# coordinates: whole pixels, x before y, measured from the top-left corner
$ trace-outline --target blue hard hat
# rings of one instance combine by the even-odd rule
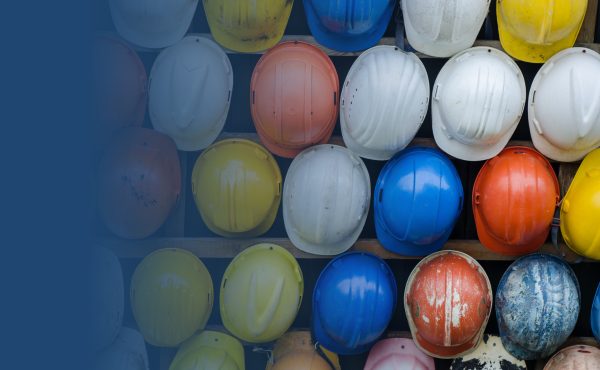
[[[309,27],[316,41],[329,48],[341,51],[350,52],[364,50],[376,45],[382,37],[389,23],[396,0],[373,0],[367,1],[339,0],[304,0],[304,5]]]
[[[317,281],[313,294],[313,328],[316,340],[323,348],[338,354],[348,355],[361,353],[369,350],[381,337],[394,313],[397,301],[397,289],[395,279],[389,266],[380,258],[372,254],[364,252],[350,252],[341,255],[331,261],[322,272]]]
[[[599,283],[594,299],[591,314],[591,322],[592,330],[598,342],[600,342],[600,285]]]
[[[579,314],[581,302],[579,285],[576,276],[571,268],[565,261],[558,257],[550,254],[530,254],[515,261],[504,274],[498,286],[496,297],[496,313],[500,334],[504,348],[513,356],[522,360],[532,360],[544,358],[551,355],[569,337],[575,326]]]
[[[461,213],[463,204],[463,188],[458,174],[452,162],[440,151],[426,146],[414,146],[398,152],[387,162],[379,176],[375,189],[374,203],[375,226],[378,239],[385,248],[396,253],[413,256],[428,255],[439,250],[445,244]]]

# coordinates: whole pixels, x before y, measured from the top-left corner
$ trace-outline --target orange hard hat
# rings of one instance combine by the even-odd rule
[[[426,354],[439,358],[452,358],[461,357],[474,351],[481,341],[492,307],[492,289],[486,273],[476,260],[464,253],[453,251],[440,251],[430,255],[421,261],[412,272],[406,284],[404,301],[405,309],[411,332],[416,345]]]
[[[147,237],[156,231],[176,209],[179,199],[181,184],[180,166],[175,143],[169,136],[150,129],[131,127],[119,130],[112,138],[102,159],[98,173],[98,205],[103,221],[112,232],[121,237],[129,239],[137,239]]]
[[[92,134],[94,141],[104,144],[108,142],[113,134],[119,129],[130,126],[137,127],[141,126],[144,118],[147,101],[147,78],[145,69],[140,59],[134,50],[125,43],[117,39],[106,36],[98,36],[95,41],[93,49],[93,69],[95,101],[94,109],[95,113],[93,130]]]
[[[496,157],[490,159],[484,164],[477,177],[473,188],[472,201],[478,237],[483,245],[492,252],[507,255],[521,255],[533,252],[543,244],[550,231],[555,208],[559,203],[560,195],[557,177],[548,160],[538,152],[532,149],[520,147],[504,148]]]
[[[266,370],[340,370],[339,358],[336,354],[320,347],[324,354],[335,368],[332,369],[325,359],[321,357],[315,348],[315,344],[311,342],[311,334],[307,331],[300,332],[290,332],[286,333],[275,342],[273,350],[273,366],[267,361]]]
[[[278,156],[293,158],[309,146],[327,143],[333,131],[338,115],[339,82],[336,70],[329,57],[320,48],[304,42],[284,42],[270,49],[261,57],[254,70],[251,81],[250,99],[252,116],[258,135],[267,149]]]

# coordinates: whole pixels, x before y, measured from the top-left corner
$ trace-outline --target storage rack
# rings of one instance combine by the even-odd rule
[[[188,176],[188,152],[178,151],[182,179],[179,205],[172,217],[165,223],[165,237],[128,240],[115,237],[96,238],[95,242],[112,250],[120,259],[125,258],[142,259],[154,251],[165,248],[176,248],[189,251],[201,259],[220,258],[232,259],[243,250],[259,243],[272,243],[283,247],[298,259],[330,259],[334,257],[309,254],[295,247],[288,238],[279,238],[259,237],[248,239],[236,239],[216,237],[184,237],[186,206],[186,196],[191,196]],[[507,256],[494,253],[485,248],[478,240],[451,240],[447,241],[442,250],[454,250],[466,253],[478,260],[489,261],[515,261],[520,256]],[[584,47],[600,53],[600,43],[593,43],[599,0],[588,0],[588,8],[575,47]],[[367,239],[361,238],[347,251],[365,251],[376,255],[385,260],[400,259],[421,260],[423,256],[417,257],[400,255],[389,251],[382,246],[377,239]],[[580,163],[558,163],[549,158],[549,162],[558,164],[558,171],[557,175],[562,199],[567,191]],[[303,41],[318,47],[331,57],[342,56],[357,56],[364,52],[343,52],[330,49],[318,43],[312,36],[302,35],[284,35],[280,43],[288,41]],[[214,142],[232,138],[245,139],[263,145],[257,133],[222,132]],[[160,370],[168,370],[178,348],[160,348]],[[578,344],[582,344],[600,348],[600,344],[592,337],[570,337],[559,349]],[[114,32],[100,32],[106,35],[117,38],[127,43],[138,53],[158,53],[163,49],[148,49],[129,43]],[[578,257],[562,240],[559,232],[559,248],[567,260],[574,260]],[[433,138],[414,138],[408,146],[423,145],[439,149]],[[491,47],[503,51],[500,41],[488,40],[476,40],[473,46]],[[464,211],[471,212],[470,190],[474,184],[465,184]],[[386,337],[412,338],[409,331],[388,331]],[[556,254],[553,244],[546,241],[536,252]],[[535,149],[531,141],[511,140],[506,146],[521,146]],[[338,135],[331,137],[328,143],[345,147],[342,137]],[[230,334],[222,325],[207,325],[205,329]],[[383,37],[377,45],[395,45],[395,38]],[[215,41],[210,33],[190,33],[185,36],[197,36]],[[228,54],[263,54],[267,51],[244,53],[235,52],[221,46],[222,50]],[[535,361],[535,370],[542,370],[549,358]],[[435,58],[421,53],[414,53],[420,58]],[[583,263],[595,263],[600,261],[584,258]],[[124,326],[136,327],[135,323],[124,323]],[[254,344],[239,340],[246,347]],[[290,328],[290,330],[308,330],[308,328]],[[234,83],[236,90],[245,88]],[[213,310],[218,310],[218,302],[215,302]],[[402,305],[398,305],[397,310],[402,310]],[[197,7],[203,7],[201,1]],[[344,82],[340,77],[340,86]],[[454,158],[444,152],[450,159]],[[213,280],[221,278],[213,276]],[[489,7],[495,6],[494,1]]]

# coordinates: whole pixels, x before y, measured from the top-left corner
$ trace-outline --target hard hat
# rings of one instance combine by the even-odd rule
[[[455,225],[462,211],[464,194],[460,178],[452,162],[438,150],[424,146],[415,146],[402,150],[387,162],[380,174],[375,187],[374,212],[377,237],[382,245],[390,251],[405,255],[418,256],[430,254],[438,250],[445,244]]]
[[[591,312],[591,322],[592,330],[597,341],[600,342],[600,284],[599,284],[595,295]]]
[[[187,36],[174,45],[163,50],[157,58],[150,73],[149,94],[149,113],[154,129],[172,137],[179,150],[192,151],[203,149],[211,145],[223,128],[228,114],[233,84],[233,71],[228,57],[216,43],[205,38],[197,36]]]
[[[560,258],[549,254],[531,254],[519,259],[509,266],[499,283],[496,295],[496,313],[500,334],[504,348],[512,355],[520,360],[532,360],[544,358],[553,353],[570,335],[576,323],[580,308],[580,294],[579,285],[576,277],[569,265]]]
[[[320,145],[308,149],[297,156],[289,167],[284,186],[283,215],[286,232],[292,243],[300,250],[317,255],[333,255],[342,253],[350,248],[357,240],[364,226],[369,210],[371,190],[370,179],[366,166],[360,158],[347,149],[334,145]]]
[[[434,359],[426,354],[419,350],[411,339],[398,338],[382,339],[374,345],[370,352],[363,370],[435,370]]]
[[[93,354],[91,360],[92,363],[91,370],[149,370],[149,363],[144,340],[139,331],[125,327],[121,327],[115,339],[111,342],[109,346]]]
[[[349,52],[364,50],[376,45],[382,37],[390,20],[396,0],[376,0],[356,2],[349,0],[304,0],[304,6],[308,23],[311,33],[315,38],[317,42],[329,48],[340,51]]]
[[[196,331],[204,328],[212,310],[213,300],[213,287],[212,280],[208,271],[202,262],[194,255],[187,251],[173,248],[157,250],[146,257],[135,270],[130,287],[130,300],[133,313],[142,334],[147,342],[154,346],[173,347],[178,345],[192,335]]]
[[[574,345],[566,348],[556,353],[548,362],[544,368],[544,370],[579,370],[583,369],[590,370],[600,370],[600,349],[591,346],[583,345]]]
[[[222,1],[218,0],[203,0],[204,8],[209,27],[214,38],[220,45],[233,51],[251,53],[267,50],[280,42],[285,30],[293,4],[293,0],[256,0],[251,2],[243,0]]]
[[[510,139],[521,117],[526,99],[526,90],[523,76],[517,64],[503,52],[489,47],[475,47],[457,54],[446,63],[438,75],[433,88],[432,105],[432,120],[434,137],[438,146],[451,156],[468,161],[486,160],[498,154]]]
[[[163,48],[174,44],[180,40],[189,28],[199,0],[181,0],[159,1],[137,0],[108,0],[113,21],[117,31],[123,38],[132,43],[147,48]]]
[[[178,205],[181,185],[180,165],[176,147],[172,139],[166,135],[144,128],[131,127],[119,130],[112,138],[102,159],[98,173],[98,207],[105,224],[112,232],[121,237],[129,239],[137,239],[146,237],[154,233],[174,212]]]
[[[184,370],[188,369],[201,370],[211,370],[215,369],[224,370],[245,370],[244,350],[240,342],[233,337],[222,333],[211,331],[204,331],[198,334],[195,334],[183,342],[168,370]]]
[[[491,284],[484,270],[476,260],[464,253],[455,251],[439,251],[428,256],[419,262],[410,275],[404,291],[404,306],[411,333],[416,344],[424,353],[437,358],[455,358],[462,357],[474,351],[481,342],[490,314],[493,301]]]
[[[600,55],[592,50],[578,47],[564,50],[556,54],[545,63],[536,75],[532,84],[529,95],[528,106],[529,127],[533,143],[536,149],[549,158],[563,162],[582,160],[586,154],[600,146]]]
[[[334,367],[332,369],[325,359],[320,356],[311,341],[311,336],[309,331],[302,331],[300,332],[290,332],[285,334],[277,340],[274,347],[273,354],[274,365],[267,363],[266,370],[286,370],[291,369],[296,370],[340,370],[339,358],[336,354],[323,349],[324,354]]]
[[[600,261],[600,149],[596,149],[587,155],[581,164],[562,202],[560,213],[560,226],[563,237],[567,245],[577,254]]]
[[[141,126],[144,119],[147,100],[147,81],[145,68],[135,51],[124,42],[108,36],[96,36],[93,51],[95,106],[95,115],[93,135],[94,140],[105,145],[115,132],[121,128],[131,126],[137,127]]]
[[[475,181],[472,196],[473,211],[479,239],[485,248],[495,253],[507,255],[521,255],[531,253],[540,247],[546,240],[550,231],[555,208],[559,205],[560,195],[558,180],[548,160],[535,150],[522,147],[509,147],[504,149],[495,157],[487,161],[481,169]]]
[[[262,234],[268,230],[274,222],[281,199],[281,188],[282,180],[279,166],[270,153],[261,146],[250,141],[241,139],[227,139],[213,144],[202,153],[197,160],[192,173],[192,191],[196,205],[206,226],[213,232],[224,237],[237,238],[251,238]]]
[[[370,350],[381,337],[395,311],[397,300],[397,290],[395,278],[389,266],[380,258],[372,254],[364,252],[350,252],[339,256],[329,262],[318,278],[313,294],[312,310],[313,314],[313,328],[317,342],[324,348],[335,353],[345,355],[357,354]]]
[[[278,156],[293,158],[309,146],[327,143],[333,131],[338,114],[339,81],[335,67],[327,55],[317,47],[304,42],[285,42],[272,48],[261,57],[254,70],[251,81],[250,94],[251,114],[259,137],[267,149]]]
[[[480,370],[485,369],[508,370],[527,370],[525,361],[516,359],[504,349],[500,337],[495,335],[484,334],[482,343],[471,353],[463,357],[455,358],[451,365],[450,370]]]
[[[90,295],[91,351],[93,352],[97,351],[109,345],[116,337],[121,327],[124,311],[124,287],[123,276],[120,263],[118,259],[114,253],[106,248],[98,245],[90,245]]]
[[[342,92],[342,99],[340,109],[340,120],[343,139],[348,148],[361,157],[377,160],[387,160],[410,143],[421,126],[427,112],[430,92],[427,72],[420,59],[412,53],[407,53],[393,46],[376,46],[361,54],[353,64],[346,78]]]
[[[222,280],[220,294],[220,308],[221,316],[224,326],[235,336],[245,341],[253,343],[263,343],[275,340],[283,335],[291,325],[298,311],[304,291],[304,282],[301,269],[294,257],[282,247],[272,244],[258,244],[246,249],[235,257],[226,270]]]
[[[401,5],[407,39],[411,46],[419,52],[436,57],[449,57],[472,46],[480,30],[489,10],[490,0],[472,0],[449,3],[444,0],[401,0]]]
[[[543,63],[559,51],[572,47],[578,34],[584,18],[588,0],[575,0],[567,2],[556,2],[552,0],[534,0],[526,2],[519,0],[503,0],[496,3],[496,11],[501,44],[505,51],[514,58],[531,63]]]

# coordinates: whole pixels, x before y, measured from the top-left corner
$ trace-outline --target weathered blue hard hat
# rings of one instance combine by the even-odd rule
[[[398,152],[387,162],[379,176],[375,189],[374,203],[375,226],[378,239],[385,248],[396,253],[413,256],[428,255],[439,250],[445,244],[461,213],[464,199],[462,183],[452,162],[441,151],[425,146],[414,146]]]
[[[496,312],[499,329],[503,345],[510,354],[519,359],[526,360],[540,359],[551,355],[569,336],[573,330],[579,314],[581,302],[579,285],[576,276],[571,268],[565,261],[558,257],[550,254],[530,254],[515,261],[504,274],[498,286],[496,297]]]
[[[591,314],[591,322],[592,330],[598,342],[600,342],[600,285],[599,283],[594,299]]]
[[[388,265],[380,258],[372,254],[364,252],[350,252],[341,255],[331,261],[322,272],[317,281],[313,294],[313,328],[316,340],[322,347],[334,353],[347,355],[356,354],[367,351],[380,339],[394,313],[397,301],[397,289],[395,279]]]
[[[309,27],[316,41],[329,48],[341,51],[350,52],[364,50],[376,45],[382,37],[389,23],[396,0],[375,0],[367,1],[339,0],[304,0],[304,5]]]

